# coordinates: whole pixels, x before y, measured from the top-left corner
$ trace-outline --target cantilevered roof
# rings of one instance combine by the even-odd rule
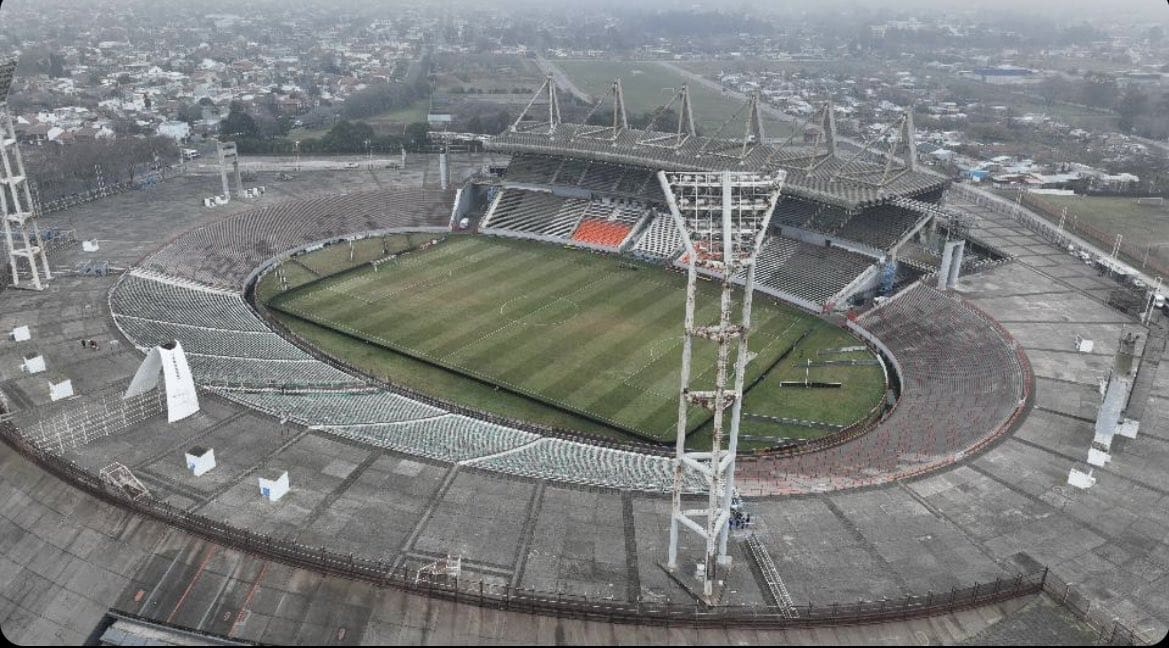
[[[550,134],[546,123],[536,128],[506,131],[485,142],[485,149],[511,154],[524,153],[592,160],[671,171],[700,170],[712,171],[725,170],[765,172],[780,168],[788,172],[783,194],[835,205],[850,210],[858,209],[881,203],[896,196],[914,196],[943,186],[947,180],[934,175],[897,168],[888,174],[885,163],[871,154],[854,159],[852,153],[841,151],[832,157],[825,150],[803,145],[778,146],[770,144],[752,145],[744,157],[742,141],[695,136],[688,137],[679,148],[646,140],[668,141],[674,134],[622,128],[613,139],[611,130],[602,136],[586,136],[576,134],[597,131],[596,127],[565,123],[557,123]]]

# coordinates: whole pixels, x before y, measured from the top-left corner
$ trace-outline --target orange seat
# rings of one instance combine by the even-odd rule
[[[626,239],[633,227],[632,225],[595,219],[586,219],[580,225],[574,234],[571,240],[604,247],[617,248]]]

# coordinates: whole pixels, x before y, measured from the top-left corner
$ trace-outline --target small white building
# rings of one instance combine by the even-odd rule
[[[289,488],[288,471],[283,471],[278,476],[273,473],[269,474],[267,478],[263,476],[258,477],[258,481],[261,495],[273,503],[281,498],[288,492]]]
[[[185,454],[186,465],[192,472],[194,476],[198,477],[216,467],[216,463],[213,449],[199,446],[193,446]]]
[[[160,136],[168,137],[178,142],[184,142],[191,136],[190,127],[188,123],[181,121],[167,121],[160,124],[157,128],[157,134]]]
[[[34,354],[25,356],[21,369],[30,374],[34,374],[44,372],[46,369],[46,364],[43,356],[39,354]]]
[[[50,378],[49,385],[50,397],[51,401],[55,401],[70,397],[74,395],[72,384],[70,379],[64,379],[58,382],[54,382]]]

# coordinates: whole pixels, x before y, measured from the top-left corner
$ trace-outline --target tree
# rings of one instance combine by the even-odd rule
[[[314,107],[305,114],[300,116],[299,119],[305,128],[314,129],[323,128],[333,122],[334,114],[333,109],[326,107]]]
[[[409,149],[417,151],[427,144],[427,134],[429,131],[429,124],[426,122],[415,122],[406,126],[405,133],[406,144]]]
[[[193,103],[181,107],[178,112],[177,119],[192,125],[203,119],[203,107],[198,103]]]
[[[1118,128],[1123,132],[1128,133],[1132,131],[1136,118],[1143,113],[1148,102],[1148,96],[1135,86],[1130,86],[1123,94],[1117,106],[1116,110],[1119,115]]]
[[[50,53],[49,58],[49,73],[50,78],[61,78],[66,76],[64,68],[64,58],[60,54]]]
[[[1091,72],[1085,75],[1085,81],[1081,91],[1082,100],[1084,104],[1096,107],[1111,108],[1117,94],[1117,86],[1115,78],[1107,74]]]
[[[258,138],[260,134],[259,129],[255,121],[245,110],[242,103],[233,100],[230,105],[230,111],[228,115],[220,124],[220,133],[222,138],[242,138],[247,139]]]
[[[353,122],[342,120],[332,127],[321,139],[321,146],[324,151],[335,153],[355,153],[366,152],[366,142],[374,139],[375,133],[369,125],[363,122]]]

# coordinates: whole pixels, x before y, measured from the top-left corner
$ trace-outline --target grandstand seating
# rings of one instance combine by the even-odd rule
[[[309,425],[342,426],[374,425],[414,420],[430,419],[448,414],[445,410],[390,392],[365,390],[354,392],[318,391],[286,392],[260,391],[239,391],[221,392],[226,396],[273,415]]]
[[[777,204],[773,213],[772,223],[778,225],[785,226],[804,227],[807,222],[824,206],[784,196]]]
[[[546,479],[583,485],[641,490],[668,491],[673,485],[672,458],[614,449],[559,439],[544,438],[513,451],[466,462],[472,466],[539,479]],[[695,492],[700,491],[704,484],[698,474],[687,473],[687,489]]]
[[[833,234],[851,218],[844,210],[826,205],[820,205],[804,224],[803,227],[814,231],[826,234]]]
[[[207,328],[246,331],[270,332],[268,328],[256,317],[243,301],[239,294],[187,287],[179,283],[171,283],[134,274],[126,274],[111,296],[111,310],[115,315],[122,314],[145,319],[193,325]]]
[[[552,184],[571,186],[576,186],[581,180],[590,165],[587,161],[568,158],[564,160],[552,181]]]
[[[514,189],[504,189],[492,213],[483,226],[484,228],[497,229],[562,238],[566,238],[577,228],[588,201],[580,199],[566,199],[544,192],[537,192]]]
[[[850,283],[874,262],[872,258],[837,248],[811,244],[781,236],[773,236],[766,241],[760,251],[756,263],[756,286],[775,289],[820,304],[824,303]]]
[[[111,310],[116,322],[135,345],[143,349],[175,338],[183,344],[195,379],[199,384],[286,385],[363,385],[362,381],[316,360],[270,331],[245,303],[240,295],[209,289],[172,278],[131,273],[126,275],[110,295]]]
[[[198,384],[237,384],[247,386],[265,385],[282,386],[337,386],[341,385],[362,386],[364,382],[313,358],[305,354],[300,360],[279,360],[249,359],[240,357],[203,355],[187,353],[192,374]]]
[[[580,243],[614,249],[619,247],[633,229],[631,225],[625,223],[601,219],[584,219],[572,237],[573,241]]]
[[[444,461],[458,462],[508,451],[539,439],[538,435],[454,414],[445,414],[437,418],[388,424],[332,428],[324,427],[329,432],[364,443],[397,451]]]
[[[832,233],[842,238],[859,242],[884,250],[890,249],[925,216],[916,212],[894,206],[881,206],[865,210],[849,219]]]
[[[172,340],[179,340],[187,353],[227,356],[231,355],[248,358],[284,360],[304,359],[304,352],[273,332],[242,331],[211,328],[171,322],[164,322],[123,315],[115,315],[116,322],[121,330],[140,347],[151,347]]]
[[[1027,394],[1027,374],[1013,342],[985,316],[957,298],[919,283],[860,318],[859,323],[889,349],[901,368],[902,388],[898,404],[880,425],[831,451],[790,457],[776,457],[743,467],[738,480],[742,493],[750,495],[761,480],[767,482],[765,492],[800,492],[812,488],[844,488],[881,482],[959,459],[966,450],[984,441],[1009,420]]]
[[[547,184],[552,181],[561,163],[560,159],[542,156],[526,155],[515,155],[511,159],[504,176],[505,180],[512,182],[538,184]]]
[[[684,244],[681,233],[677,229],[672,216],[659,214],[655,217],[634,246],[634,251],[648,256],[660,258],[671,258],[679,252]]]
[[[654,172],[650,169],[618,165],[573,158],[560,158],[535,155],[519,154],[513,156],[504,177],[505,182],[519,184],[558,185],[582,188],[604,194],[612,194],[649,202],[662,202],[664,198]]]
[[[626,172],[625,168],[615,165],[594,162],[589,166],[579,183],[580,187],[606,193],[612,193],[616,191],[616,185]]]
[[[237,289],[256,267],[272,256],[308,243],[340,237],[351,233],[400,227],[443,227],[450,221],[451,192],[417,189],[412,190],[374,191],[338,196],[328,196],[280,204],[232,215],[188,233],[149,257],[141,265],[147,269],[196,281],[207,285]]]

